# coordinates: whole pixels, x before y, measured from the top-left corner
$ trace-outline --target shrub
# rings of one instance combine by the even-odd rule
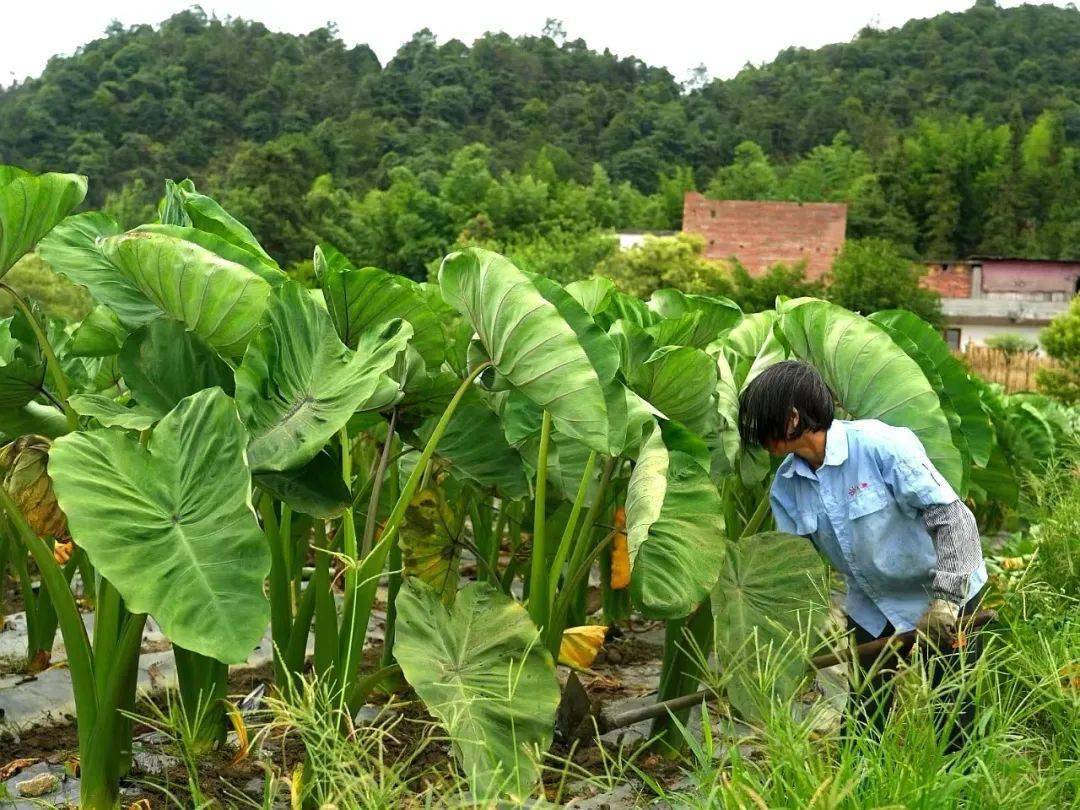
[[[777,295],[784,295],[792,298],[805,296],[820,297],[824,296],[824,285],[819,281],[807,280],[804,261],[794,265],[775,264],[760,276],[752,276],[742,264],[736,261],[732,267],[731,276],[733,284],[733,290],[730,296],[745,312],[758,312],[774,308]]]
[[[828,280],[827,297],[834,302],[849,309],[866,314],[882,310],[900,308],[910,310],[935,326],[942,326],[940,300],[937,292],[920,286],[920,279],[925,271],[900,251],[897,246],[887,240],[876,238],[848,240],[835,262]]]
[[[596,272],[612,279],[623,292],[647,299],[657,289],[673,287],[685,292],[694,294],[729,295],[733,290],[726,263],[705,258],[703,254],[705,243],[704,237],[680,234],[670,237],[646,236],[643,245],[613,253],[600,264]]]
[[[1040,391],[1057,397],[1068,403],[1080,402],[1080,296],[1075,296],[1072,301],[1068,310],[1055,318],[1040,336],[1042,344],[1047,353],[1061,364],[1059,368],[1041,369],[1037,375],[1037,384]]]
[[[1013,333],[1001,333],[986,337],[985,344],[986,346],[1002,351],[1009,359],[1018,354],[1034,353],[1038,347],[1037,343],[1021,335]]]

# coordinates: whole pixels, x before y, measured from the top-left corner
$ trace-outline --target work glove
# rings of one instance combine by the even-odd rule
[[[927,610],[919,620],[916,627],[917,631],[942,648],[952,648],[956,642],[959,609],[958,605],[948,600],[935,598],[931,600]]]

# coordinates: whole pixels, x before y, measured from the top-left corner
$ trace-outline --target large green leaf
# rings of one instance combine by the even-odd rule
[[[631,570],[631,595],[642,614],[649,618],[668,619],[685,617],[707,596],[715,583],[724,557],[724,534],[723,509],[719,493],[709,478],[706,448],[685,445],[685,436],[672,436],[670,449],[659,427],[654,425],[651,433],[643,442],[629,482],[626,500],[626,528]]]
[[[0,409],[16,409],[39,397],[45,388],[46,363],[42,356],[35,336],[28,321],[22,312],[18,311],[13,317],[0,321]]]
[[[657,348],[657,343],[653,336],[632,322],[622,319],[618,319],[609,327],[608,334],[618,350],[620,358],[620,370],[625,378],[629,379],[640,366],[651,357]]]
[[[930,459],[955,490],[962,490],[963,474],[961,454],[953,443],[949,423],[938,397],[918,365],[880,327],[861,316],[836,305],[813,299],[794,299],[783,304],[780,311],[779,326],[795,355],[813,364],[822,375],[844,411],[853,417],[878,419],[890,425],[909,428],[917,435]]]
[[[896,341],[920,366],[930,380],[932,372],[940,379],[942,387],[938,390],[943,405],[947,404],[959,419],[959,431],[975,465],[986,466],[994,443],[993,429],[982,407],[978,389],[963,366],[953,355],[948,345],[935,328],[908,310],[888,310],[870,314],[869,319],[885,329]],[[906,338],[908,342],[900,341],[900,337]],[[914,351],[909,350],[909,345],[914,347]]]
[[[506,792],[519,801],[531,796],[540,775],[536,763],[551,743],[560,691],[554,664],[523,606],[486,583],[472,583],[461,591],[449,611],[441,602],[439,593],[426,584],[410,579],[397,596],[398,615],[394,653],[404,675],[432,714],[446,727],[457,759],[470,782],[475,799],[486,804]]]
[[[78,175],[51,173],[32,175],[19,170],[2,172],[0,186],[0,277],[4,274],[82,201],[86,194],[87,178]]]
[[[128,334],[128,330],[123,325],[116,314],[106,306],[98,305],[90,313],[74,330],[69,351],[73,356],[88,357],[104,357],[118,354]]]
[[[646,329],[656,340],[659,345],[686,345],[703,348],[738,324],[742,318],[742,312],[734,302],[726,298],[687,294],[671,288],[666,288],[655,291],[648,302],[649,308],[661,316],[662,320]]]
[[[401,321],[392,322],[383,333],[364,336],[356,353],[339,340],[327,311],[314,302],[301,286],[291,282],[282,286],[268,305],[261,330],[256,334],[235,373],[237,406],[251,435],[249,459],[254,472],[293,470],[308,463],[376,391],[381,378],[394,364],[411,334],[411,326]]]
[[[756,720],[762,716],[762,696],[788,704],[806,675],[808,645],[817,643],[816,632],[824,618],[828,607],[828,590],[823,563],[811,543],[802,537],[776,532],[767,532],[743,538],[728,545],[725,565],[713,592],[715,650],[721,670],[729,676],[727,691],[731,703],[746,718]]]
[[[43,405],[36,402],[29,402],[18,408],[0,408],[0,436],[10,440],[22,435],[35,434],[55,438],[71,431],[66,416],[57,408],[50,405]]]
[[[161,418],[162,414],[139,405],[129,407],[109,397],[99,394],[72,394],[68,401],[73,410],[81,416],[93,418],[103,427],[118,427],[138,431],[150,428]]]
[[[148,411],[162,416],[170,411],[183,399],[206,388],[219,387],[231,395],[233,389],[232,370],[196,335],[188,330],[183,323],[171,318],[161,317],[138,329],[127,338],[119,354],[118,363],[125,382],[139,404]]]
[[[228,663],[242,663],[260,640],[268,620],[268,604],[262,590],[270,565],[270,554],[252,509],[250,475],[245,460],[246,435],[232,401],[219,389],[208,389],[184,400],[157,425],[145,449],[134,435],[114,429],[71,434],[56,440],[50,453],[49,473],[75,542],[86,551],[96,570],[116,587],[131,612],[151,614],[174,644]]]
[[[352,503],[352,494],[342,478],[341,460],[324,450],[318,453],[313,460],[297,470],[257,474],[253,477],[255,483],[296,512],[308,515],[319,520],[327,520],[340,516]]]
[[[625,433],[625,400],[622,391],[611,385],[618,367],[618,353],[607,335],[595,325],[579,304],[551,281],[522,272],[503,256],[476,247],[448,255],[440,268],[439,277],[445,299],[469,320],[498,375],[542,408],[549,410],[556,428],[601,453],[618,453]]]
[[[410,280],[374,267],[353,268],[342,254],[328,246],[318,246],[315,251],[315,267],[331,318],[341,340],[351,348],[355,348],[360,335],[396,319],[403,319],[414,327],[412,343],[429,368],[437,369],[445,356],[446,338],[439,318],[415,283]]]
[[[191,226],[201,231],[215,236],[256,257],[265,265],[277,267],[276,262],[263,249],[250,230],[230,214],[212,198],[197,192],[191,180],[186,180],[176,183],[167,179],[165,197],[159,206],[159,218],[164,225]]]
[[[615,285],[608,278],[594,276],[587,279],[578,280],[566,285],[565,289],[590,315],[594,317],[608,308],[612,295],[615,291]]]
[[[133,329],[160,316],[163,311],[142,292],[136,282],[120,271],[104,254],[99,240],[121,234],[121,227],[112,219],[101,212],[88,212],[69,217],[59,224],[39,244],[39,253],[54,271],[87,288],[97,303],[109,307],[126,327]]]
[[[274,287],[278,287],[287,280],[288,276],[278,267],[277,263],[261,252],[257,253],[249,251],[230,242],[218,235],[190,227],[161,224],[145,224],[134,230],[140,232],[163,234],[196,244],[227,260],[243,266],[262,278]]]
[[[757,356],[762,347],[770,336],[778,316],[774,310],[767,310],[762,312],[746,314],[723,339],[725,343],[744,356],[751,358]]]
[[[182,322],[216,351],[228,356],[240,355],[257,327],[272,288],[269,283],[243,266],[225,259],[202,247],[167,234],[135,231],[122,235],[104,238],[100,243],[103,255],[137,286],[144,296],[163,312]]]
[[[714,426],[716,419],[715,391],[717,384],[717,368],[715,360],[703,351],[689,346],[666,346],[657,350],[643,363],[632,369],[628,377],[630,387],[671,420],[678,421],[694,432],[704,434]]]
[[[436,456],[447,461],[454,473],[475,482],[483,487],[495,487],[501,496],[512,500],[524,498],[531,494],[521,455],[507,440],[497,415],[486,405],[477,391],[470,388],[461,400],[436,449]],[[418,438],[426,442],[434,428],[437,417],[432,416],[417,429]]]

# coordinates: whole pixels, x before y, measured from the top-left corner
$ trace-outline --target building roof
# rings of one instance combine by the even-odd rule
[[[962,265],[981,264],[988,261],[1001,262],[1012,262],[1030,264],[1080,264],[1080,259],[1067,258],[1063,259],[1053,259],[1031,258],[1015,256],[987,255],[974,255],[964,259],[942,259],[928,260],[924,263],[930,265]]]
[[[807,203],[772,201],[711,200],[696,192],[688,192],[684,198],[683,232],[703,236],[706,241],[704,255],[716,259],[736,258],[753,275],[761,274],[777,263],[792,265],[805,262],[808,278],[817,278],[828,272],[845,239],[847,206],[842,203]]]

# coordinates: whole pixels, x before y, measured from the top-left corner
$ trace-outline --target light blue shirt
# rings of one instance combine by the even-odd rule
[[[789,454],[779,467],[771,488],[771,505],[778,530],[807,536],[845,578],[847,586],[846,613],[870,634],[880,635],[889,621],[899,633],[913,628],[928,607],[937,556],[931,538],[922,521],[921,510],[936,504],[950,504],[959,498],[929,460],[922,445],[913,432],[874,420],[834,421],[827,433],[824,463],[815,471],[803,458]],[[969,578],[968,599],[977,594],[988,579],[984,563]]]

